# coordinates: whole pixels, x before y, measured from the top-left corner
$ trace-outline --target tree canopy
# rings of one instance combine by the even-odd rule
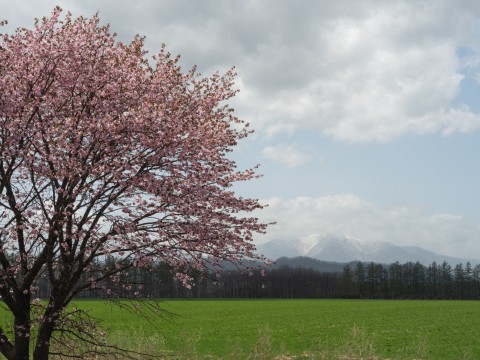
[[[0,42],[0,295],[15,319],[13,331],[0,330],[0,352],[8,359],[23,359],[29,356],[30,341],[35,341],[34,359],[47,359],[53,334],[59,328],[67,305],[76,294],[88,288],[111,293],[114,289],[97,287],[99,281],[106,279],[135,293],[135,284],[121,284],[121,273],[130,267],[148,268],[152,260],[164,262],[187,287],[191,284],[187,269],[216,266],[222,261],[235,261],[256,257],[252,241],[254,233],[263,233],[267,227],[248,213],[263,207],[257,200],[238,197],[231,188],[234,182],[255,179],[255,169],[239,171],[228,155],[239,140],[249,135],[248,125],[235,116],[227,102],[235,95],[233,70],[206,78],[199,76],[195,69],[183,73],[178,63],[163,47],[156,56],[148,57],[144,45],[144,38],[137,36],[128,44],[117,41],[107,25],[101,25],[98,16],[73,18],[69,12],[64,17],[59,7],[49,17],[36,21],[33,29],[19,29],[13,34],[2,34]],[[48,278],[52,291],[40,317],[33,319],[30,314],[34,305],[36,284],[40,277]],[[96,260],[115,255],[115,267],[96,267]],[[33,325],[38,326],[36,339],[31,340]]]

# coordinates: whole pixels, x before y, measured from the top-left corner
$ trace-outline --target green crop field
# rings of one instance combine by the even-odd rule
[[[92,315],[99,319],[102,326],[109,335],[112,341],[149,351],[161,350],[176,354],[181,358],[195,358],[236,359],[253,358],[354,359],[480,359],[480,302],[466,301],[323,300],[173,300],[160,303],[164,309],[174,315],[163,318],[150,317],[148,321],[110,303],[102,301],[75,301],[77,307],[91,310]]]
[[[373,355],[383,358],[408,359],[416,358],[435,359],[473,359],[477,353],[480,359],[480,302],[458,301],[401,301],[357,300],[192,300],[188,301],[167,301],[163,303],[164,309],[178,316],[149,323],[144,319],[138,318],[109,303],[98,301],[76,302],[80,307],[92,309],[93,315],[103,320],[105,329],[115,338],[131,332],[141,338],[157,339],[163,348],[180,353],[187,351],[204,356],[209,354],[222,358],[255,352],[256,345],[261,348],[269,347],[272,355],[297,355],[308,354],[319,357],[323,354],[343,353],[348,355],[350,351],[362,352],[366,355]]]

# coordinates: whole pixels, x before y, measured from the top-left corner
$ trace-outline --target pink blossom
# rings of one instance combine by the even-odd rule
[[[263,207],[257,200],[239,197],[231,190],[234,183],[256,179],[255,168],[241,171],[227,155],[239,141],[251,133],[246,123],[235,117],[228,103],[236,94],[234,69],[208,78],[201,78],[194,69],[184,74],[175,59],[163,47],[154,58],[147,58],[143,38],[135,37],[130,44],[119,43],[97,16],[74,19],[68,14],[61,20],[61,9],[57,7],[50,17],[37,22],[33,28],[20,30],[11,35],[0,35],[0,156],[2,162],[0,176],[0,204],[2,248],[0,254],[0,294],[13,309],[21,289],[30,288],[40,276],[47,273],[58,298],[46,308],[61,312],[71,293],[82,286],[96,288],[103,275],[118,284],[128,266],[148,267],[152,259],[166,262],[186,288],[193,286],[187,270],[194,264],[197,269],[204,269],[206,256],[214,264],[260,257],[254,254],[253,234],[265,232],[267,227],[250,213]],[[126,267],[120,266],[116,274],[97,267],[96,260],[107,256],[128,260]],[[54,323],[59,319],[49,314],[43,324]],[[44,346],[50,339],[40,339],[37,343]]]

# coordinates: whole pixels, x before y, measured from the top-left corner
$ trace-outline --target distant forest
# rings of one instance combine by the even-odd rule
[[[191,272],[195,285],[189,289],[176,280],[168,265],[162,263],[155,265],[153,271],[133,268],[121,275],[121,282],[115,286],[111,280],[106,279],[96,284],[96,289],[86,290],[80,294],[81,298],[113,297],[118,298],[136,296],[142,298],[350,298],[373,299],[480,299],[480,265],[473,266],[469,263],[452,266],[445,262],[438,264],[434,262],[427,266],[417,262],[385,264],[354,262],[346,264],[330,263],[304,258],[303,263],[312,265],[317,269],[302,267],[302,261],[296,260],[280,259],[278,265],[268,268],[257,267],[246,271],[233,268],[217,273],[205,273]],[[40,281],[37,285],[35,297],[45,298],[50,295],[48,281]],[[114,260],[110,259],[105,263],[97,266],[114,266]],[[93,274],[85,273],[85,282]],[[330,270],[326,271],[317,270],[322,268]]]

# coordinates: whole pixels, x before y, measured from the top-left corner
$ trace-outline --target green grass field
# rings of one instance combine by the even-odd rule
[[[480,302],[468,301],[318,300],[195,300],[187,301],[174,300],[162,302],[162,307],[177,316],[166,319],[155,319],[151,325],[145,319],[139,318],[107,302],[97,301],[81,301],[75,302],[80,308],[93,310],[91,314],[102,320],[103,326],[113,340],[123,343],[143,344],[151,350],[155,348],[170,350],[185,357],[212,358],[274,358],[281,355],[297,358],[326,358],[437,359],[480,359]]]
[[[174,316],[158,317],[150,316],[148,321],[116,306],[110,302],[79,300],[74,303],[80,308],[91,310],[91,314],[97,318],[111,341],[142,351],[176,354],[175,358],[204,359],[367,359],[480,359],[480,302],[468,301],[321,300],[173,300],[161,302],[161,306]],[[9,319],[3,311],[0,320],[3,324]]]

